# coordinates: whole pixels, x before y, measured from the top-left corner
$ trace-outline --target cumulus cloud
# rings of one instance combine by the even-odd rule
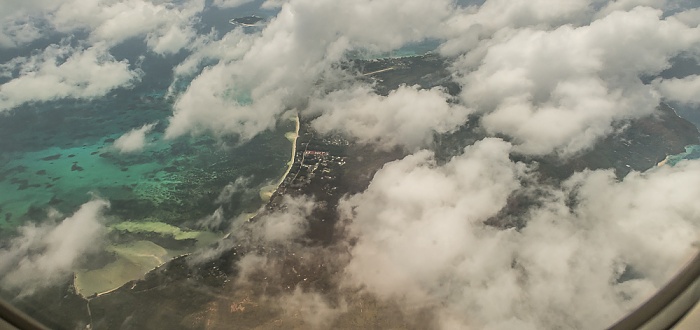
[[[660,98],[652,88],[642,83],[640,76],[654,75],[669,67],[669,58],[698,45],[697,29],[674,16],[664,17],[662,10],[678,6],[672,1],[621,1],[609,2],[585,0],[487,1],[480,5],[456,7],[451,2],[442,2],[425,7],[413,2],[409,5],[385,1],[366,3],[341,3],[298,0],[276,3],[281,11],[262,32],[251,36],[236,32],[228,34],[226,42],[204,41],[194,54],[179,67],[178,71],[191,74],[208,59],[220,62],[204,70],[178,99],[165,136],[172,138],[189,133],[234,134],[245,140],[273,126],[281,113],[288,109],[303,106],[315,85],[338,73],[329,73],[334,63],[341,61],[348,50],[361,49],[384,51],[431,37],[445,39],[439,53],[457,59],[453,67],[457,80],[463,88],[462,101],[468,107],[484,113],[483,126],[492,134],[509,136],[520,153],[542,155],[554,152],[567,157],[586,149],[614,130],[618,123],[652,114]],[[328,116],[321,121],[328,124],[343,115],[338,111],[334,117]]]
[[[343,300],[338,306],[334,306],[328,303],[323,295],[315,292],[305,292],[297,287],[292,294],[281,297],[279,303],[285,312],[294,316],[298,316],[307,322],[307,325],[314,329],[328,329],[336,318],[341,314],[347,311],[347,304]]]
[[[38,10],[45,9],[52,9],[59,5],[63,1],[59,0],[28,0],[19,2],[15,1],[9,2],[4,2],[1,6],[2,10],[0,15],[4,18],[11,17],[16,17],[24,15],[29,15],[33,13]]]
[[[178,4],[170,2],[132,0],[104,2],[92,0],[93,1],[71,1],[64,3],[49,15],[51,23],[58,31],[69,32],[79,29],[85,29],[91,32],[89,38],[92,42],[104,42],[114,45],[132,37],[147,36],[152,49],[159,53],[172,53],[185,46],[193,35],[192,26],[194,16],[204,9],[204,0],[185,1]],[[182,40],[175,40],[176,37],[182,37]]]
[[[166,138],[174,138],[187,133],[198,134],[209,132],[215,135],[237,134],[246,140],[271,127],[275,124],[277,116],[285,107],[280,94],[286,93],[282,91],[258,97],[255,103],[250,103],[250,96],[243,90],[239,91],[230,86],[231,73],[226,65],[220,64],[207,68],[191,82],[184,94],[179,97],[175,104],[174,114],[166,130]]]
[[[662,12],[648,7],[637,7],[629,11],[616,11],[587,25],[578,27],[565,25],[552,30],[529,29],[506,29],[479,43],[475,51],[460,57],[453,67],[463,88],[461,96],[464,103],[484,114],[482,124],[491,134],[503,134],[512,138],[518,152],[539,155],[555,152],[563,156],[568,156],[589,148],[602,137],[613,131],[614,124],[625,120],[639,118],[653,113],[660,100],[653,88],[643,83],[640,77],[657,74],[669,66],[670,58],[698,44],[698,31],[673,18],[662,18]]]
[[[229,202],[234,194],[248,192],[252,189],[249,188],[251,179],[250,177],[239,177],[232,183],[227,184],[222,190],[219,195],[215,201],[216,204],[224,204]]]
[[[44,24],[66,34],[84,31],[86,40],[50,46],[32,55],[1,64],[0,111],[26,103],[69,98],[91,99],[137,82],[141,73],[110,55],[110,48],[134,37],[144,41],[151,52],[165,56],[187,50],[192,53],[174,68],[174,86],[188,80],[186,90],[172,90],[175,99],[165,136],[172,139],[187,134],[237,135],[245,141],[272,127],[286,110],[297,110],[317,116],[311,124],[320,133],[340,132],[360,143],[386,150],[399,146],[413,153],[380,169],[366,190],[339,202],[341,241],[331,246],[309,246],[306,236],[317,202],[311,197],[286,197],[278,210],[262,209],[254,221],[226,218],[223,207],[247,182],[237,181],[224,188],[215,203],[222,207],[197,225],[217,229],[231,222],[231,235],[217,246],[194,255],[191,261],[209,260],[234,247],[249,248],[237,264],[239,285],[254,285],[260,271],[286,291],[278,296],[283,311],[304,317],[310,326],[329,327],[337,316],[349,310],[343,300],[330,300],[327,294],[285,284],[282,274],[292,262],[308,268],[331,263],[340,276],[329,281],[336,294],[335,279],[345,288],[397,303],[406,309],[433,311],[441,328],[531,329],[604,327],[643,300],[669,278],[688,246],[697,239],[700,166],[696,161],[629,175],[619,182],[611,171],[584,171],[553,187],[536,181],[535,168],[509,159],[514,154],[572,156],[589,148],[624,122],[651,115],[662,98],[697,105],[698,76],[646,82],[669,67],[669,59],[679,55],[697,56],[700,39],[697,10],[682,10],[678,1],[648,0],[517,0],[455,1],[357,0],[266,0],[263,8],[279,8],[279,14],[258,31],[235,28],[221,37],[215,30],[197,36],[197,20],[207,1],[63,1],[33,0],[0,5],[0,47],[14,47],[42,37]],[[1,283],[22,290],[30,283],[45,286],[68,273],[101,234],[100,212],[108,203],[94,200],[58,224],[22,227],[21,236],[0,252]],[[449,62],[461,92],[455,98],[442,89],[402,86],[386,95],[379,95],[368,85],[348,83],[354,73],[341,70],[350,50],[382,53],[428,38],[442,40],[437,52]],[[463,153],[441,164],[430,151],[420,149],[430,146],[434,135],[453,132],[466,122],[469,114],[476,114],[490,137],[464,149]],[[521,228],[497,228],[490,224],[517,194],[534,186],[542,194],[531,196],[536,202],[515,215]],[[129,131],[113,145],[124,153],[141,150],[154,123]],[[216,0],[208,3],[223,8],[235,7],[249,0]]]
[[[18,19],[10,21],[5,24],[0,25],[0,48],[12,48],[29,43],[41,37],[42,33],[41,29],[30,21]]]
[[[397,48],[408,42],[419,41],[436,34],[444,18],[450,15],[453,6],[451,1],[434,1],[430,3],[397,1],[355,1],[351,2],[295,0],[282,4],[278,15],[251,41],[238,43],[240,58],[220,62],[201,73],[178,100],[166,136],[171,138],[190,133],[212,132],[216,134],[232,134],[247,139],[273,126],[278,116],[287,109],[297,107],[303,104],[315,85],[323,77],[330,78],[334,75],[322,75],[344,58],[347,51],[353,49],[369,49],[375,51],[385,51]]]
[[[155,53],[163,55],[176,53],[185,48],[194,39],[196,34],[193,28],[188,26],[184,27],[172,26],[167,29],[163,30],[161,34],[149,33],[147,37],[147,44]]]
[[[700,162],[686,162],[677,167],[664,167],[644,173],[633,173],[619,183],[611,170],[577,173],[559,188],[550,187],[548,193],[540,195],[541,203],[522,215],[528,221],[523,229],[500,229],[484,223],[506,205],[507,198],[529,176],[521,165],[508,160],[509,145],[499,140],[484,140],[466,149],[464,154],[441,166],[437,166],[426,151],[387,165],[378,172],[367,190],[344,201],[341,207],[348,221],[346,231],[357,240],[350,248],[351,258],[345,270],[345,285],[357,286],[384,299],[399,301],[408,309],[432,308],[442,328],[462,327],[491,329],[604,328],[648,297],[677,269],[680,259],[698,237],[700,207],[689,206],[698,194]],[[622,275],[631,270],[637,275],[627,278]]]
[[[696,28],[687,17],[665,15],[661,8],[670,7],[666,1],[490,1],[483,5],[448,9],[449,14],[416,6],[427,12],[428,22],[402,34],[373,21],[372,12],[394,17],[381,10],[394,2],[373,2],[364,16],[356,14],[353,4],[295,1],[267,3],[282,10],[261,33],[250,36],[235,31],[226,36],[228,43],[209,42],[180,69],[190,74],[207,60],[220,60],[202,72],[178,100],[168,130],[170,138],[189,133],[236,134],[246,139],[271,126],[285,109],[299,107],[317,116],[311,125],[321,133],[340,132],[362,143],[383,148],[402,146],[412,152],[430,144],[433,134],[450,132],[464,123],[471,112],[481,114],[481,125],[492,135],[505,136],[509,142],[493,138],[483,139],[443,165],[429,151],[418,151],[379,170],[365,192],[343,199],[339,208],[348,256],[341,255],[342,283],[413,310],[426,308],[434,312],[442,329],[468,327],[494,329],[603,328],[637,305],[667,280],[690,245],[698,238],[697,208],[684,206],[697,196],[698,164],[693,162],[632,174],[619,182],[611,171],[582,171],[557,187],[537,183],[533,168],[510,160],[512,154],[571,156],[591,147],[619,124],[652,114],[665,92],[660,86],[644,84],[642,77],[654,76],[668,67],[671,58],[696,47],[700,40]],[[428,37],[446,38],[439,52],[453,60],[454,79],[463,89],[457,102],[440,89],[423,90],[405,85],[386,96],[376,95],[369,86],[354,85],[325,94],[312,93],[349,49],[387,50]],[[233,230],[252,243],[289,245],[307,230],[311,204],[243,225],[250,231]],[[508,207],[510,197],[533,184],[542,194],[531,197],[538,202],[517,215],[523,228],[497,228],[487,223]],[[238,262],[240,282],[256,283],[252,278],[261,271],[268,275],[283,269],[283,262],[266,254],[249,253]],[[315,293],[296,290],[292,298],[328,310]],[[346,18],[322,14],[343,10],[354,24],[345,26]],[[363,25],[388,34],[364,35]],[[678,200],[672,192],[680,186],[687,193]],[[396,30],[406,28],[398,18]]]
[[[660,9],[664,8],[667,4],[668,0],[617,0],[613,1],[609,1],[603,8],[599,10],[597,16],[602,17],[607,15],[615,11],[628,11],[641,6]]]
[[[222,8],[233,8],[254,1],[252,0],[213,0],[215,1],[211,4],[214,6]]]
[[[201,219],[197,221],[196,225],[201,228],[211,230],[217,230],[226,220],[224,213],[223,207],[219,206],[214,212],[214,213]]]
[[[491,38],[495,34],[502,30],[512,29],[531,28],[547,30],[564,24],[580,25],[589,21],[594,12],[591,0],[536,0],[532,1],[524,0],[489,0],[478,6],[473,5],[456,12],[446,20],[442,31],[445,41],[440,47],[440,52],[444,55],[452,57],[469,52],[473,52],[480,41]]]
[[[344,247],[339,245],[323,246],[308,244],[305,239],[313,212],[319,204],[312,198],[300,196],[296,197],[285,196],[276,209],[263,211],[251,221],[239,219],[232,228],[228,248],[234,247],[243,254],[236,263],[237,277],[235,282],[237,289],[243,291],[252,290],[259,295],[256,299],[266,305],[266,309],[282,311],[283,324],[293,319],[295,324],[302,320],[304,328],[322,329],[329,328],[338,317],[348,311],[348,304],[343,296],[328,296],[329,291],[335,291],[337,288],[329,288],[323,292],[314,286],[329,279],[322,279],[327,269],[333,269],[345,260]]]
[[[19,74],[0,86],[0,111],[7,110],[28,102],[41,102],[67,98],[89,99],[102,96],[114,89],[121,87],[129,87],[140,78],[139,72],[131,70],[127,61],[118,61],[110,54],[106,45],[100,44],[84,49],[72,47],[65,45],[51,45],[42,52],[29,57],[21,58],[16,58],[11,62],[15,67],[4,66],[3,70],[20,72]]]
[[[693,9],[682,11],[675,15],[675,19],[676,18],[684,23],[689,26],[694,27],[698,27],[699,24],[700,26],[700,8],[696,8],[694,9]]]
[[[439,290],[444,281],[436,279],[449,269],[451,264],[459,261],[465,252],[475,248],[473,237],[477,234],[472,227],[478,228],[486,219],[496,214],[505,204],[509,195],[521,185],[517,178],[525,173],[524,165],[512,163],[507,157],[512,146],[498,139],[488,139],[466,149],[464,155],[454,158],[442,167],[437,165],[430,152],[423,151],[387,165],[377,173],[366,191],[343,201],[340,209],[351,222],[347,228],[349,235],[359,240],[351,250],[352,259],[346,269],[348,281],[364,285],[370,291],[384,298],[401,298],[416,302],[430,298],[431,290]]]
[[[31,294],[36,290],[50,286],[64,280],[87,253],[94,252],[105,232],[102,213],[110,204],[106,201],[97,199],[84,204],[72,215],[62,220],[50,219],[38,225],[32,223],[19,228],[19,236],[12,239],[7,247],[0,250],[0,282],[5,288],[19,291],[20,295]]]
[[[271,213],[265,214],[258,219],[246,225],[251,231],[252,234],[246,239],[268,243],[286,243],[300,238],[305,234],[308,227],[308,218],[315,207],[315,203],[313,199],[306,197],[293,197],[285,196],[280,210]]]
[[[146,37],[151,50],[160,54],[174,53],[187,46],[188,42],[195,37],[193,26],[196,17],[204,8],[205,0],[194,0],[177,2],[153,0],[125,0],[121,1],[79,0],[62,1],[50,0],[19,1],[0,5],[2,23],[0,27],[0,46],[13,47],[39,38],[45,30],[38,29],[40,25],[48,25],[56,31],[67,34],[79,31],[89,31],[88,41],[92,43],[104,43],[113,46],[133,37]],[[26,20],[25,17],[36,17],[41,18],[36,20]]]
[[[202,67],[205,63],[221,61],[222,62],[230,62],[241,58],[248,48],[254,39],[254,37],[243,32],[243,29],[234,29],[217,40],[217,34],[213,32],[206,35],[201,35],[192,42],[193,53],[180,63],[173,69],[176,80],[173,84],[180,79],[195,78],[197,74],[201,73]]]
[[[146,124],[139,128],[135,128],[119,137],[114,141],[113,145],[119,152],[124,153],[132,153],[142,151],[145,147],[147,143],[146,140],[146,135],[151,132],[157,123],[152,123],[150,124]]]
[[[35,14],[47,10],[55,9],[62,1],[52,0],[29,0],[27,1],[6,1],[0,4],[0,49],[5,48],[13,48],[24,45],[43,36],[46,30],[40,27],[44,23],[40,16]]]
[[[222,208],[217,209],[211,216],[199,220],[198,225],[211,228],[220,228],[225,221],[229,220],[230,224],[226,230],[231,236],[212,248],[199,251],[189,260],[195,264],[211,260],[230,250],[235,246],[249,248],[259,246],[273,245],[280,248],[299,247],[309,226],[309,217],[316,206],[313,198],[305,196],[293,197],[285,195],[278,209],[268,210],[262,207],[251,221],[249,217],[226,218]],[[240,270],[239,280],[243,282],[247,281],[247,274],[258,270],[269,263],[264,255],[251,253],[246,255],[244,259],[237,266]],[[270,269],[278,269],[271,266],[275,261],[269,261]],[[273,274],[276,270],[270,270]]]
[[[58,33],[75,38],[77,32],[89,31],[86,40],[79,40],[80,47],[70,47],[67,42],[50,45],[41,53],[24,60],[25,66],[15,69],[23,74],[0,87],[0,112],[31,101],[48,101],[65,97],[86,98],[99,97],[117,87],[129,87],[139,77],[139,73],[130,69],[127,61],[116,61],[109,52],[111,48],[130,38],[142,38],[153,52],[163,55],[176,53],[189,46],[196,37],[194,25],[196,21],[195,16],[204,9],[205,0],[197,0],[174,3],[161,1],[129,0],[124,1],[76,0],[68,1],[35,0],[0,4],[0,47],[8,48],[21,46],[37,39]]]
[[[676,78],[670,79],[658,79],[654,82],[661,95],[668,100],[690,105],[700,105],[700,76],[696,75],[692,75],[681,79]]]
[[[265,0],[263,4],[262,3],[261,8],[267,9],[271,9],[280,8],[284,3],[288,1],[289,0]]]
[[[231,225],[230,231],[233,239],[232,244],[249,247],[266,246],[275,246],[281,249],[290,248],[301,249],[303,237],[308,229],[310,216],[316,207],[315,199],[305,196],[292,197],[285,196],[276,209],[272,210],[261,209],[256,217],[252,220],[239,218]],[[267,259],[265,252],[259,253],[253,251],[245,256],[247,260],[242,260],[238,265],[241,273],[239,281],[247,281],[248,274],[263,267],[261,265],[271,264],[278,261]],[[266,273],[275,273],[267,269]]]
[[[441,88],[435,88],[428,90],[421,90],[416,86],[402,86],[385,96],[376,95],[369,86],[358,86],[351,89],[345,89],[333,92],[318,99],[312,99],[308,108],[312,112],[322,114],[312,122],[312,126],[321,133],[338,132],[355,139],[360,143],[373,145],[381,148],[390,149],[396,146],[402,146],[410,150],[415,150],[429,145],[432,141],[434,134],[448,133],[465,124],[470,111],[464,107],[450,102],[451,97]]]
[[[219,205],[219,206],[214,213],[199,220],[195,223],[198,227],[210,230],[219,230],[226,224],[229,219],[225,216],[224,205],[230,203],[235,194],[250,194],[254,189],[249,188],[251,179],[250,177],[239,177],[233,182],[228,184],[223,188],[214,202],[214,204]]]

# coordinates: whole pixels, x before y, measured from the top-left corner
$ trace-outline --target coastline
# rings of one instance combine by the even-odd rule
[[[288,132],[285,136],[289,139],[292,144],[291,157],[286,170],[277,183],[261,188],[260,196],[264,203],[268,203],[270,199],[279,189],[279,188],[289,174],[296,159],[297,141],[299,136],[300,126],[300,117],[298,113],[295,116],[295,132]],[[249,218],[251,218],[258,214],[256,213]]]
[[[149,273],[175,258],[192,253],[186,249],[179,249],[165,248],[149,240],[138,240],[122,244],[109,245],[105,250],[114,254],[117,259],[100,268],[88,270],[83,269],[74,271],[73,284],[76,293],[86,299],[97,297],[110,293],[135,280],[142,279]],[[195,245],[198,249],[209,245],[222,237],[221,235],[209,232],[185,232],[176,227],[161,223],[150,222],[136,223],[127,221],[119,224],[124,224],[122,230],[128,232],[156,233],[165,236],[169,235],[177,240],[192,239],[196,240]]]
[[[149,241],[138,241],[122,246],[113,246],[109,249],[118,255],[117,260],[103,268],[89,271],[81,270],[74,272],[73,285],[77,294],[87,300],[114,292],[134,279],[144,278],[147,274],[174,259],[188,254],[181,251],[169,251]],[[296,147],[300,129],[300,118],[298,112],[295,117],[295,131],[284,134],[292,142],[291,155],[286,171],[276,183],[261,189],[260,195],[265,205],[277,191],[289,174],[296,159]],[[118,228],[173,235],[176,239],[201,239],[201,233],[195,232],[181,232],[178,227],[158,226],[154,223],[141,223],[125,222],[117,225]],[[256,216],[258,212],[243,215],[249,220]],[[119,275],[113,272],[115,267],[121,270]],[[129,280],[122,276],[127,273]],[[111,284],[106,285],[103,280]],[[144,244],[150,247],[145,249]],[[211,240],[204,239],[207,243]],[[134,250],[134,245],[138,246]]]
[[[677,154],[673,155],[669,155],[663,160],[657,164],[657,167],[663,166],[667,164],[673,166],[679,162],[683,160],[692,159],[698,159],[696,158],[690,158],[688,157],[699,152],[700,152],[700,145],[687,145],[684,152]]]
[[[169,251],[154,243],[149,241],[142,240],[123,245],[117,245],[109,246],[106,250],[115,254],[116,260],[99,269],[89,270],[79,270],[74,272],[73,283],[76,293],[85,299],[89,299],[110,293],[125,285],[129,282],[134,280],[143,279],[145,274],[165,263],[171,256]]]
[[[289,174],[295,161],[297,145],[297,141],[299,136],[300,126],[300,118],[298,112],[295,117],[295,131],[293,136],[290,140],[292,143],[291,159],[288,163],[288,166],[286,171],[277,184],[275,191],[278,189],[281,184],[282,184]]]

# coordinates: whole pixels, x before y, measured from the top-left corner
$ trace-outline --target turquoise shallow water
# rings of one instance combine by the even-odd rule
[[[41,221],[50,207],[69,215],[94,194],[111,201],[110,215],[114,221],[135,220],[161,221],[182,227],[189,226],[218,208],[213,202],[225,185],[244,177],[250,189],[234,194],[229,202],[222,205],[227,217],[257,209],[262,202],[256,189],[277,181],[285,171],[291,145],[283,134],[294,129],[294,122],[282,122],[276,129],[262,134],[247,143],[241,144],[233,138],[223,141],[206,136],[181,138],[171,141],[162,141],[162,134],[172,113],[172,100],[164,96],[173,81],[172,69],[187,56],[186,52],[166,57],[151,54],[142,40],[130,39],[109,50],[118,60],[127,60],[144,74],[131,89],[114,91],[103,97],[92,100],[60,100],[36,104],[28,104],[0,114],[0,237],[12,234],[14,228],[28,221]],[[254,14],[270,17],[277,12],[259,9],[262,0],[256,0],[240,7],[227,9],[211,8],[204,11],[198,29],[207,34],[214,28],[222,35],[234,28],[228,22],[231,18]],[[113,141],[130,130],[151,123],[158,123],[147,137],[149,143],[144,152],[126,155],[116,152],[112,146]],[[176,93],[185,89],[188,81],[180,81],[180,88],[175,88]]]
[[[442,41],[435,39],[429,39],[419,42],[411,43],[397,49],[387,52],[371,52],[366,50],[360,51],[351,51],[348,55],[349,58],[354,59],[370,60],[392,58],[396,58],[420,56],[433,52],[438,48]]]
[[[173,99],[166,96],[169,89],[174,97],[188,87],[187,77],[174,82],[173,68],[188,56],[187,50],[167,57],[149,52],[143,39],[131,38],[110,49],[110,53],[119,61],[126,61],[142,75],[129,89],[113,91],[102,97],[90,100],[69,99],[23,105],[10,111],[0,112],[0,249],[5,249],[23,224],[47,221],[49,212],[56,209],[68,217],[95,195],[110,201],[111,206],[106,213],[106,235],[96,250],[86,254],[71,267],[75,277],[73,285],[81,293],[105,292],[142,277],[145,273],[176,256],[193,252],[222,238],[229,224],[202,224],[201,220],[222,209],[226,220],[241,214],[255,212],[262,204],[260,189],[277,182],[286,171],[292,145],[284,134],[294,130],[295,122],[286,121],[244,143],[233,137],[189,136],[163,141],[163,135],[172,112]],[[275,13],[257,9],[264,0],[256,0],[237,9],[208,9],[201,14],[202,20],[196,27],[201,34],[209,34],[214,27],[222,35],[234,28],[228,22],[231,18],[254,13],[267,17]],[[114,141],[131,130],[155,123],[153,130],[146,136],[147,146],[142,152],[123,154],[113,147]],[[238,191],[230,192],[226,201],[217,201],[222,189],[234,181]],[[227,96],[241,103],[251,102],[247,93],[233,91]],[[13,53],[0,52],[0,61],[35,51],[29,48]],[[41,41],[47,45],[60,42],[61,35]],[[11,77],[0,77],[0,84],[8,81]]]
[[[685,147],[685,152],[675,155],[668,156],[666,159],[666,164],[671,165],[671,166],[675,165],[679,162],[685,160],[691,160],[700,159],[700,145],[691,145]]]
[[[262,203],[255,189],[275,181],[284,173],[291,145],[283,134],[294,129],[294,122],[284,122],[275,130],[264,133],[243,145],[232,139],[229,143],[206,136],[182,138],[165,142],[161,137],[171,111],[171,101],[164,98],[162,90],[135,94],[119,93],[94,101],[59,101],[23,107],[0,117],[0,229],[6,233],[29,220],[41,221],[50,207],[69,214],[96,194],[113,202],[110,213],[118,219],[159,221],[186,227],[216,209],[214,201],[223,187],[239,178],[247,178],[252,190],[234,195],[232,200],[224,206],[229,216],[256,209]],[[148,144],[142,153],[121,154],[112,147],[113,141],[130,130],[152,122],[159,123],[147,137]]]
[[[137,63],[144,74],[140,82],[128,90],[118,90],[96,100],[60,100],[37,104],[28,104],[0,115],[0,236],[12,235],[13,229],[29,221],[43,221],[49,208],[55,208],[68,216],[95,194],[112,202],[110,213],[116,221],[159,221],[183,227],[190,226],[219,207],[212,203],[226,184],[245,177],[250,189],[234,194],[231,201],[222,205],[227,217],[254,210],[262,204],[257,188],[276,182],[285,171],[291,145],[283,134],[294,129],[294,122],[283,122],[274,130],[264,133],[240,146],[235,140],[221,141],[207,136],[182,138],[165,142],[161,138],[172,110],[172,101],[164,95],[173,82],[172,69],[186,54],[163,58],[149,55],[143,42],[131,39],[110,50],[117,59]],[[202,31],[214,28],[224,33],[233,28],[228,22],[229,18],[252,14],[271,16],[275,13],[257,10],[261,1],[256,1],[248,6],[227,10],[209,10],[202,14]],[[151,123],[158,123],[147,137],[149,144],[143,152],[130,155],[120,154],[112,148],[113,141],[130,130]],[[439,43],[436,39],[412,44],[385,55],[393,57],[412,56],[434,50]],[[245,104],[247,95],[232,93],[232,97]],[[183,91],[188,82],[182,81],[177,91]]]

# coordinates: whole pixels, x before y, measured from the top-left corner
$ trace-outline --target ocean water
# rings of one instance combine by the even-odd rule
[[[144,275],[149,271],[174,257],[204,248],[224,235],[228,226],[226,222],[215,228],[203,228],[197,223],[221,208],[225,219],[234,219],[239,215],[254,212],[264,204],[260,190],[280,180],[287,169],[293,143],[284,135],[295,130],[295,121],[281,120],[275,129],[263,133],[248,141],[239,141],[235,137],[187,136],[171,140],[163,140],[163,133],[172,114],[172,99],[165,97],[169,81],[149,81],[129,91],[117,91],[96,100],[65,100],[26,105],[0,115],[0,246],[18,233],[16,229],[30,222],[42,223],[50,210],[57,210],[68,216],[96,195],[110,201],[106,225],[110,233],[101,253],[89,257],[86,264],[76,265],[74,286],[84,296],[100,292],[107,292]],[[126,132],[150,123],[157,123],[146,137],[147,144],[143,151],[129,154],[120,153],[112,143]],[[224,187],[233,182],[244,182],[225,202],[216,202]],[[103,262],[96,259],[107,255],[113,256]]]
[[[27,104],[0,114],[0,246],[18,233],[16,229],[30,222],[41,223],[52,209],[68,216],[96,195],[110,201],[111,206],[107,213],[110,236],[103,249],[116,259],[105,263],[89,261],[100,266],[93,267],[82,265],[76,271],[76,288],[84,293],[106,292],[141,275],[173,257],[206,246],[224,234],[226,223],[217,228],[202,228],[197,223],[221,208],[226,219],[254,212],[263,204],[265,196],[287,170],[292,144],[285,134],[296,129],[293,121],[281,120],[275,128],[259,135],[249,141],[238,141],[235,137],[187,136],[172,140],[162,139],[174,101],[167,93],[173,82],[172,68],[188,55],[184,52],[164,58],[148,52],[143,41],[131,39],[110,50],[117,60],[126,60],[144,73],[140,81],[133,87],[113,91],[103,97],[90,100],[69,99]],[[270,17],[276,12],[261,12],[251,5],[231,10],[207,10],[202,15],[201,31],[217,29],[222,35],[234,27],[228,22],[231,18],[254,14]],[[113,147],[114,141],[130,130],[154,123],[154,128],[147,136],[147,145],[143,151],[130,154],[121,153]],[[402,48],[388,55],[393,57],[412,56],[435,49],[433,40]],[[224,187],[233,182],[245,182],[244,186],[223,203],[215,202]],[[245,95],[232,94],[240,102],[245,102]],[[182,85],[175,92],[184,90],[187,81],[178,81]]]
[[[685,147],[685,152],[675,155],[671,155],[666,158],[665,163],[671,166],[673,166],[684,160],[693,160],[700,159],[700,145],[691,145]]]
[[[248,142],[241,144],[233,138],[228,143],[208,136],[186,137],[168,141],[162,139],[162,133],[172,112],[172,101],[163,97],[164,90],[137,94],[119,93],[94,101],[61,101],[25,106],[0,117],[0,230],[9,231],[27,221],[40,221],[49,207],[68,214],[90,199],[92,193],[112,201],[111,213],[129,220],[155,219],[162,222],[178,225],[186,224],[213,212],[218,206],[213,203],[224,185],[244,177],[252,188],[263,186],[278,179],[285,172],[291,146],[284,134],[294,129],[294,122],[281,122],[276,130],[266,132]],[[113,148],[113,141],[129,130],[154,122],[158,123],[151,134],[147,135],[148,144],[143,152],[123,155]],[[255,193],[237,195],[227,206],[228,213],[247,212],[258,207],[261,202]]]
[[[138,38],[128,40],[111,49],[110,53],[118,60],[126,60],[143,72],[140,81],[130,88],[113,91],[102,98],[91,100],[60,100],[35,104],[27,104],[0,114],[0,238],[11,236],[16,228],[29,221],[41,222],[50,207],[69,215],[95,194],[111,202],[110,215],[117,219],[136,221],[157,221],[181,227],[192,227],[197,220],[214,212],[221,205],[227,218],[254,211],[263,203],[257,190],[277,181],[286,170],[291,144],[284,134],[294,130],[294,121],[281,121],[276,128],[244,143],[233,137],[221,139],[208,136],[184,137],[165,142],[162,136],[172,112],[173,99],[165,96],[174,79],[172,69],[187,56],[186,52],[163,57],[149,52],[144,42]],[[259,9],[264,0],[256,0],[239,7],[226,9],[208,8],[202,14],[197,27],[204,34],[216,29],[220,37],[235,27],[227,22],[232,18],[255,14],[266,17],[274,16],[276,10]],[[142,153],[122,154],[113,148],[113,141],[130,130],[150,123],[157,123],[151,133],[147,135],[148,145]],[[224,186],[241,178],[245,179],[247,190],[234,194],[228,203],[215,206],[214,201]],[[183,91],[189,82],[180,80],[176,91]],[[63,36],[55,35],[43,42],[56,42]],[[7,53],[2,58],[27,54]]]
[[[371,60],[393,58],[398,58],[420,56],[436,51],[442,42],[441,40],[435,39],[428,39],[418,42],[409,43],[400,48],[386,52],[375,52],[368,50],[358,50],[350,51],[347,55],[349,59]]]

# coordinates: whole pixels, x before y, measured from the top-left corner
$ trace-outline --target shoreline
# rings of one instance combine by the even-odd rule
[[[289,174],[295,162],[296,158],[297,141],[299,136],[300,126],[300,117],[298,112],[295,117],[295,130],[293,139],[290,140],[292,143],[291,159],[288,163],[288,166],[286,171],[277,184],[275,189],[275,193],[278,190],[280,185],[282,184]]]
[[[671,155],[667,155],[666,158],[657,164],[657,168],[668,164],[669,165],[673,166],[679,162],[683,160],[690,159],[686,157],[691,155],[695,152],[700,150],[700,145],[687,145],[684,152],[677,154]]]
[[[265,205],[270,201],[271,197],[275,195],[284,181],[288,176],[296,160],[297,141],[299,136],[300,126],[300,117],[298,112],[295,117],[295,124],[296,122],[295,131],[292,138],[290,132],[285,134],[288,138],[292,144],[291,157],[288,163],[287,169],[278,181],[274,184],[261,188],[260,192],[260,196]],[[257,211],[256,213],[248,218],[252,218],[257,215]]]
[[[249,27],[255,27],[260,25],[260,24],[263,20],[263,18],[255,15],[250,15],[252,16],[233,18],[229,20],[229,24],[240,26]],[[257,19],[255,22],[251,23],[246,23],[237,21],[237,20],[241,20],[247,18],[252,18]]]
[[[130,284],[131,284],[132,288],[135,284],[135,282],[142,280],[150,273],[162,267],[172,261],[176,259],[184,257],[189,255],[192,253],[183,253],[185,254],[180,254],[163,261],[158,265],[146,271],[140,278],[134,279],[128,281],[123,284],[105,291],[99,292],[95,292],[90,295],[86,295],[86,293],[81,292],[76,284],[78,277],[78,272],[74,271],[73,274],[73,280],[74,290],[77,295],[88,302],[92,299],[106,295],[116,291]],[[158,258],[158,257],[154,255],[152,256]]]
[[[149,239],[141,239],[119,244],[111,244],[105,247],[105,251],[113,253],[116,259],[100,268],[94,269],[79,269],[73,271],[73,286],[77,294],[86,299],[107,294],[120,288],[130,282],[144,278],[147,274],[177,257],[192,253],[187,247],[175,248],[166,248]],[[208,246],[222,237],[222,235],[207,231],[185,231],[177,227],[162,222],[137,222],[125,221],[109,227],[108,231],[115,231],[133,233],[151,233],[163,236],[169,236],[178,241],[187,240],[196,240],[193,249],[198,249]]]

